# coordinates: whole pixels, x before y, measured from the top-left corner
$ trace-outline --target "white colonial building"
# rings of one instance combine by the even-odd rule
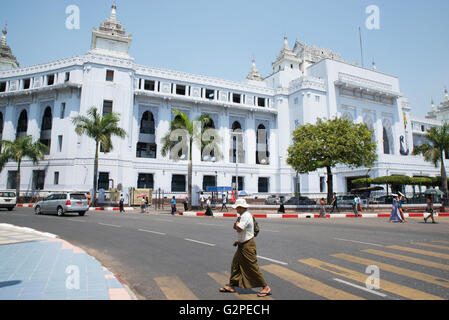
[[[344,60],[331,51],[307,45],[297,41],[291,49],[285,36],[283,47],[272,67],[272,73],[265,77],[260,75],[253,60],[252,67],[245,81],[237,82],[139,65],[128,53],[132,40],[116,17],[116,8],[113,4],[111,15],[99,28],[93,28],[91,49],[87,54],[33,66],[20,67],[6,41],[6,28],[3,32],[0,53],[0,139],[13,140],[24,135],[31,135],[50,147],[50,153],[36,166],[26,160],[22,165],[21,189],[25,192],[40,190],[50,191],[71,190],[89,191],[92,187],[95,143],[89,138],[75,134],[72,118],[87,111],[92,106],[97,106],[104,114],[113,111],[121,114],[120,126],[128,133],[126,139],[113,139],[114,151],[100,154],[99,169],[99,188],[107,189],[120,183],[126,189],[134,187],[149,187],[171,193],[185,193],[187,188],[187,164],[185,160],[175,161],[161,155],[163,136],[167,133],[175,108],[187,113],[192,120],[209,113],[213,120],[211,126],[217,130],[222,138],[223,158],[201,157],[199,148],[194,144],[193,161],[193,183],[195,191],[211,186],[231,186],[238,176],[238,188],[262,196],[270,193],[293,194],[298,185],[302,194],[318,197],[326,193],[326,175],[324,170],[302,175],[296,182],[296,173],[286,163],[287,149],[291,142],[291,133],[299,125],[316,122],[318,118],[344,117],[374,128],[379,157],[373,168],[349,169],[341,166],[334,169],[334,184],[336,192],[347,192],[353,178],[401,174],[412,176],[437,176],[439,171],[420,157],[410,156],[416,136],[407,100],[401,92],[398,77],[360,67]],[[0,174],[0,189],[15,189],[16,163],[9,163]],[[427,124],[438,125],[440,121],[427,119]],[[260,132],[266,132],[266,137],[261,139]]]

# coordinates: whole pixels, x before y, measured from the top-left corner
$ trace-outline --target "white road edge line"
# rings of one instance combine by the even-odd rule
[[[265,257],[258,255],[257,258],[270,261],[273,262],[283,265],[288,265],[288,263],[273,259]]]
[[[81,222],[85,223],[87,221],[82,220],[72,219],[67,219],[68,221]]]
[[[120,228],[121,226],[109,224],[99,223],[97,223],[101,225],[113,227]]]
[[[166,233],[164,233],[153,231],[141,229],[138,229],[139,231],[144,232],[156,234],[161,235],[166,235]]]
[[[208,243],[195,240],[186,238],[184,240],[197,243],[206,245],[211,246],[215,246],[215,244]]]
[[[341,283],[351,286],[376,295],[386,298],[387,296],[388,295],[372,290],[365,287],[354,284],[337,278],[332,279],[334,280]]]
[[[383,247],[385,246],[383,245],[371,243],[362,242],[353,240],[343,239],[337,238],[333,238],[336,240],[351,242],[370,245],[376,246]]]

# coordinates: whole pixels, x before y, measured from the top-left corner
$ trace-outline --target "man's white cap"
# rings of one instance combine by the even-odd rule
[[[237,199],[235,203],[232,207],[234,208],[232,209],[236,209],[238,207],[249,208],[249,204],[247,203],[245,199]]]

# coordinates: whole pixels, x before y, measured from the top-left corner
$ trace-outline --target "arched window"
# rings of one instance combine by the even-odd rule
[[[267,131],[264,125],[260,124],[257,129],[256,144],[256,164],[268,165],[269,163],[268,141]]]
[[[204,148],[212,141],[202,141],[201,146],[201,153],[202,161],[206,161],[206,162],[210,161],[214,162],[215,160],[215,155],[214,150],[211,150],[210,154],[203,154]],[[203,135],[205,131],[211,129],[216,129],[215,126],[213,119],[209,119],[211,120],[206,124],[204,122],[202,125],[202,133]]]
[[[0,140],[2,140],[2,136],[4,124],[3,115],[0,111]]]
[[[51,140],[52,120],[52,115],[51,108],[47,107],[45,110],[42,121],[41,129],[40,142],[48,147],[49,151],[44,154],[49,154],[51,145]]]
[[[243,139],[243,131],[241,126],[239,122],[235,121],[232,125],[231,140],[230,159],[232,163],[237,163],[237,157],[238,159],[238,163],[243,163],[244,161]]]
[[[345,120],[349,120],[347,121],[353,122],[353,118],[351,114],[352,113],[347,112],[343,115],[343,119]]]
[[[139,158],[151,158],[155,159],[157,156],[157,145],[155,142],[155,121],[153,113],[149,111],[143,113],[140,123],[140,129],[139,140],[137,144],[137,152],[136,156]]]
[[[373,120],[370,116],[366,116],[364,120],[364,124],[366,125],[369,130],[373,130],[373,133],[371,141],[373,142],[376,141],[374,126],[374,124]]]
[[[28,123],[28,119],[26,110],[23,110],[20,115],[18,121],[16,137],[16,139],[24,137],[27,135]]]
[[[384,126],[383,129],[383,144],[384,154],[390,154],[390,146],[389,137],[387,131],[387,130]]]

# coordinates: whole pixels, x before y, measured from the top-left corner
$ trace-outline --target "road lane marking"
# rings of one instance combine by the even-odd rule
[[[156,234],[161,235],[166,235],[166,233],[163,233],[149,230],[139,229],[138,229],[139,231],[144,232]]]
[[[445,246],[438,245],[425,243],[419,242],[413,242],[413,245],[417,245],[425,247],[434,248],[438,249],[449,250],[449,247]]]
[[[272,262],[273,262],[283,265],[288,265],[288,263],[273,259],[265,257],[258,255],[257,258],[265,260]]]
[[[114,227],[119,228],[121,228],[121,226],[117,225],[108,224],[102,223],[98,223],[98,224],[106,226]]]
[[[321,282],[305,276],[301,274],[281,266],[275,265],[267,265],[260,268],[263,270],[273,274],[282,279],[306,291],[311,292],[315,294],[330,300],[365,300],[364,298],[356,296],[346,292],[333,287],[327,285]]]
[[[373,294],[380,296],[385,298],[387,295],[376,291],[374,290],[369,289],[365,287],[360,286],[346,281],[336,278],[333,279],[333,280],[359,289],[370,293]]]
[[[352,270],[335,265],[315,259],[311,258],[307,259],[298,260],[298,262],[303,263],[312,267],[316,268],[335,274],[339,276],[359,282],[365,284],[367,279],[367,274],[356,272]],[[443,298],[401,285],[390,282],[382,279],[380,283],[382,291],[386,291],[405,298],[413,300],[444,300]]]
[[[222,287],[228,284],[230,276],[225,273],[208,273],[209,276],[214,280]],[[256,294],[240,294],[236,292],[237,293],[230,293],[234,296],[240,299],[245,300],[274,300],[273,298],[269,296],[263,297],[259,297],[258,298]]]
[[[393,273],[401,275],[405,277],[412,278],[426,282],[444,287],[449,289],[449,280],[443,278],[430,275],[400,267],[395,266],[371,260],[353,256],[345,254],[333,254],[332,256],[348,261],[368,266],[371,265],[376,265],[381,269]]]
[[[337,238],[333,238],[336,240],[351,242],[356,243],[371,245],[375,246],[384,247],[384,245],[377,244],[364,242],[352,240]]]
[[[437,240],[432,242],[436,242],[445,244],[449,244],[449,241]]]
[[[368,249],[366,250],[362,250],[362,252],[364,252],[376,255],[403,261],[425,266],[444,270],[449,271],[449,265],[439,263],[432,261],[417,258],[386,252],[372,249]]]
[[[84,223],[87,221],[83,220],[71,219],[66,219],[69,221],[80,222]]]
[[[169,222],[174,222],[171,220],[169,220],[156,218],[154,220],[158,221]]]
[[[431,256],[444,259],[449,260],[449,255],[432,251],[429,251],[412,248],[400,246],[392,245],[394,246],[389,246],[385,248],[399,250],[414,253],[424,255]]]
[[[154,278],[155,281],[168,300],[199,300],[187,286],[182,282],[178,276],[173,276],[171,277],[160,277]]]
[[[196,240],[185,238],[184,240],[192,242],[206,245],[211,246],[215,246],[215,244],[208,243]]]

